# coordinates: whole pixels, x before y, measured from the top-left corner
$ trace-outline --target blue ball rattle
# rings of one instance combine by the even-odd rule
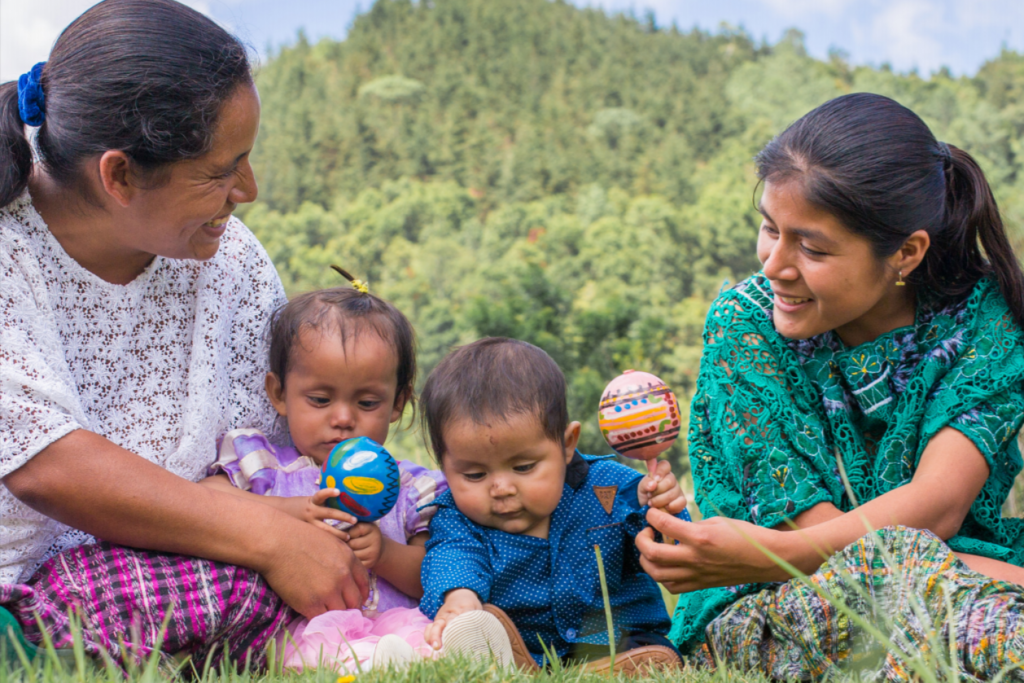
[[[336,488],[341,492],[338,497],[327,499],[326,505],[350,514],[362,522],[372,522],[386,515],[396,503],[400,489],[400,474],[397,462],[383,446],[366,437],[358,437],[341,442],[335,446],[321,468],[320,489]]]

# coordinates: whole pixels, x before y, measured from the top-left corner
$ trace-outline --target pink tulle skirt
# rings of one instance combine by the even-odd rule
[[[360,669],[368,671],[377,642],[386,634],[397,635],[411,645],[414,650],[425,658],[432,658],[433,650],[425,641],[423,633],[431,621],[417,609],[400,608],[391,609],[372,617],[364,616],[360,610],[339,610],[327,612],[310,620],[298,618],[291,622],[278,636],[278,651],[283,653],[285,668],[297,671],[323,666],[342,672],[355,673]]]

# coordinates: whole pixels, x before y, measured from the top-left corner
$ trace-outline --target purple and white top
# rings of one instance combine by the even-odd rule
[[[282,496],[311,496],[319,490],[320,467],[310,458],[299,454],[293,447],[273,445],[258,429],[238,429],[226,433],[220,445],[218,459],[208,468],[208,475],[224,474],[238,488],[259,495]],[[402,544],[417,534],[428,530],[429,522],[437,508],[430,504],[448,488],[443,474],[408,461],[398,460],[400,475],[400,494],[395,506],[377,522],[383,536]],[[394,607],[417,608],[419,601],[403,593],[371,571],[369,596],[362,607],[364,614],[381,613]]]

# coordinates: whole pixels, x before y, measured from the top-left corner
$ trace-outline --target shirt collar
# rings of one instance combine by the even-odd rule
[[[586,481],[589,470],[589,464],[582,456],[578,450],[576,450],[571,461],[567,466],[565,482],[573,489],[577,489]]]

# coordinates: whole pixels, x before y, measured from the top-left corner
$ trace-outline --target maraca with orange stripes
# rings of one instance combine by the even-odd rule
[[[671,389],[658,376],[642,371],[627,370],[608,384],[602,395],[599,410],[599,426],[602,433],[613,449],[622,456],[646,461],[649,472],[653,473],[657,456],[668,449],[679,435],[681,422],[677,400]]]

